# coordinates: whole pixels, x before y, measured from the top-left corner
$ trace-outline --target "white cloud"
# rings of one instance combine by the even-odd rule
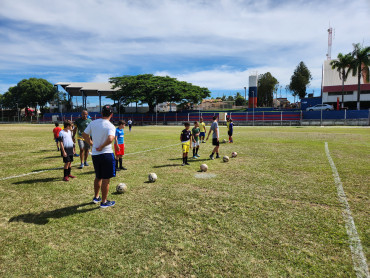
[[[248,79],[248,71],[257,70],[261,73],[269,71],[283,84],[287,84],[294,69],[300,61],[304,61],[313,73],[312,86],[319,87],[321,82],[321,66],[327,50],[327,28],[330,21],[336,32],[333,47],[332,58],[339,52],[351,52],[353,42],[362,42],[366,45],[370,45],[370,36],[366,29],[370,22],[368,0],[348,1],[341,0],[321,1],[244,1],[240,0],[190,1],[151,0],[141,1],[101,0],[77,1],[72,0],[54,1],[52,6],[48,0],[1,0],[0,16],[9,25],[3,24],[0,28],[0,72],[12,71],[16,72],[28,70],[48,71],[51,67],[68,76],[74,71],[83,71],[86,79],[80,81],[105,80],[111,71],[119,74],[165,71],[193,83],[217,89],[227,89],[244,87]]]

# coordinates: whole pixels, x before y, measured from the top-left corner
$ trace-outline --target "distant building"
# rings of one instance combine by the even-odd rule
[[[201,104],[195,106],[194,109],[200,110],[204,110],[223,109],[232,109],[234,105],[235,102],[233,101],[224,101],[221,99],[203,99]]]
[[[340,104],[342,101],[342,81],[340,77],[339,72],[330,65],[330,60],[324,61],[323,70],[322,93],[322,98],[323,103],[333,104],[336,108],[338,97]],[[357,91],[357,76],[352,76],[352,72],[350,72],[347,79],[344,84],[344,107],[348,107],[350,109],[356,109],[357,97],[358,92]],[[361,109],[366,109],[370,108],[370,83],[366,82],[364,73],[361,79],[361,93],[360,97]]]
[[[177,108],[177,107],[176,103],[175,103],[163,102],[165,103],[160,103],[156,106],[155,111],[160,112],[176,112]]]

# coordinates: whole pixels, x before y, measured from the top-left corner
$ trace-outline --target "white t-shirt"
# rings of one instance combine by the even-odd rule
[[[96,148],[100,146],[107,140],[108,136],[115,136],[115,133],[116,129],[112,123],[108,120],[104,119],[99,119],[92,121],[87,127],[84,132],[87,134],[91,135],[93,142],[92,151],[92,155],[98,155],[106,153],[113,153],[112,145],[108,145],[103,148],[102,151],[97,151]]]
[[[73,144],[72,136],[72,132],[69,130],[62,129],[59,134],[59,137],[62,141],[65,149],[66,148],[73,148],[74,142]]]

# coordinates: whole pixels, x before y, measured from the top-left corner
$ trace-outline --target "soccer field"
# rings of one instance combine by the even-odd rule
[[[133,127],[131,134],[126,127],[124,165],[129,170],[120,172],[111,181],[109,199],[117,201],[115,206],[104,210],[92,203],[94,174],[92,165],[78,170],[79,158],[75,158],[72,174],[78,176],[69,182],[62,182],[62,160],[53,140],[52,125],[0,125],[0,192],[2,197],[0,231],[0,277],[251,277],[357,277],[343,214],[345,209],[340,201],[332,169],[325,151],[326,142],[344,189],[365,257],[369,262],[370,256],[370,128],[317,127],[235,127],[234,144],[220,144],[220,155],[230,155],[235,150],[239,155],[225,164],[222,159],[208,160],[212,148],[210,140],[200,146],[200,158],[196,160],[189,159],[190,166],[180,166],[182,162],[179,138],[182,127],[157,126]],[[115,186],[121,182],[127,183],[128,191],[124,194],[114,194]],[[156,183],[147,183],[148,175],[154,171],[158,176]],[[209,165],[206,173],[198,172],[201,163]],[[227,138],[226,127],[220,127],[221,139]]]

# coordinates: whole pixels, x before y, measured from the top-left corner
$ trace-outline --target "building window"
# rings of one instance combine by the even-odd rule
[[[341,96],[342,94],[342,92],[328,92],[328,96]],[[344,91],[343,94],[346,95],[353,95],[353,91]]]

